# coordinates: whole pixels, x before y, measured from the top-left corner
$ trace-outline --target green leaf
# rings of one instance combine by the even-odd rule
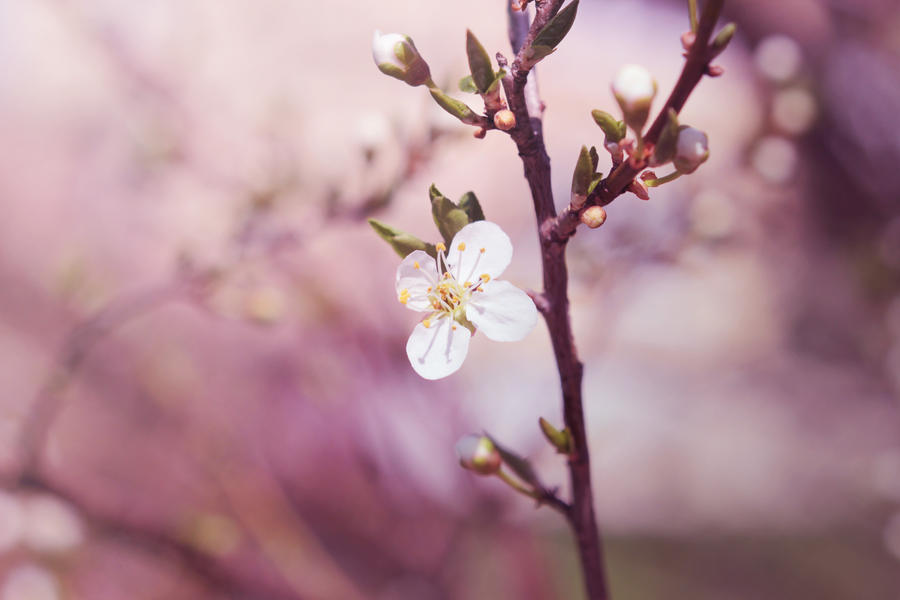
[[[537,34],[532,45],[533,47],[542,46],[554,48],[560,43],[571,28],[576,16],[579,0],[575,0],[557,13],[543,29]]]
[[[608,141],[615,142],[619,142],[625,137],[626,131],[626,126],[624,122],[616,119],[610,114],[601,110],[593,110],[591,113],[595,122],[603,131]]]
[[[532,63],[536,63],[555,51],[554,47],[543,45],[534,45],[533,43],[528,52],[528,58]]]
[[[478,90],[475,84],[471,75],[464,76],[466,77],[461,78],[458,84],[460,91],[467,93],[478,93]]]
[[[464,123],[473,125],[478,123],[478,118],[474,111],[464,103],[449,96],[437,87],[431,87],[429,90],[434,100],[446,111]]]
[[[505,70],[501,69],[496,73],[493,81],[489,87],[487,91],[490,92],[494,91],[501,83],[503,78],[506,74]]]
[[[603,173],[595,173],[592,179],[591,183],[588,188],[588,195],[593,193],[598,184],[603,180]]]
[[[590,156],[592,164],[592,168],[595,173],[599,163],[599,155],[596,147],[592,146],[590,150]]]
[[[433,184],[429,191],[431,201],[433,218],[436,225],[445,243],[449,245],[456,233],[469,223],[469,217],[467,213],[441,194]]]
[[[470,222],[485,220],[485,216],[481,206],[474,192],[468,190],[460,199],[458,205],[467,215]]]
[[[556,428],[541,416],[539,419],[539,425],[545,437],[556,449],[558,453],[567,454],[571,452],[571,435],[568,427],[561,431]]]
[[[427,243],[412,235],[373,219],[369,219],[368,222],[379,236],[390,244],[393,249],[402,257],[405,257],[415,250],[423,250],[431,256],[436,258],[437,255],[435,245]]]
[[[500,454],[503,461],[521,480],[540,490],[544,489],[542,484],[536,474],[529,461],[502,446],[491,435],[485,434],[492,442]]]
[[[662,165],[672,160],[675,154],[677,142],[679,125],[677,113],[674,109],[670,108],[667,114],[667,121],[653,150],[652,161],[653,165]]]
[[[469,66],[474,84],[480,93],[486,93],[490,86],[493,84],[495,77],[490,57],[482,45],[471,31],[467,29],[466,38],[466,48]]]
[[[572,181],[571,192],[576,195],[586,196],[588,188],[591,182],[594,172],[590,153],[586,146],[582,146],[576,164],[573,174]]]

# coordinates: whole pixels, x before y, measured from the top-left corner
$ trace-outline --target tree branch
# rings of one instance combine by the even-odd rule
[[[674,109],[676,113],[680,112],[692,92],[707,71],[713,57],[709,45],[713,30],[725,0],[708,0],[704,7],[694,42],[686,54],[686,61],[676,84],[651,126],[644,136],[646,146],[650,149],[655,145],[666,123],[669,109]],[[580,222],[580,216],[588,208],[595,205],[604,206],[609,204],[625,191],[632,181],[647,165],[646,159],[638,161],[624,160],[613,171],[595,190],[581,207],[569,206],[561,213],[552,227],[552,235],[559,240],[566,240],[574,234]]]
[[[551,184],[550,160],[543,142],[540,113],[531,109],[525,95],[530,70],[523,67],[523,59],[537,33],[559,9],[561,1],[545,1],[538,6],[535,17],[512,65],[510,80],[504,82],[510,108],[516,114],[517,126],[509,132],[518,149],[532,196],[537,221],[541,251],[544,289],[540,308],[548,327],[561,383],[564,420],[572,435],[572,452],[568,455],[572,497],[565,514],[575,534],[589,600],[606,600],[608,596],[599,532],[594,514],[589,457],[581,391],[583,367],[577,356],[569,315],[569,302],[567,294],[568,276],[565,258],[566,240],[552,235],[556,216]],[[513,48],[518,44],[522,24],[513,22],[510,27]],[[509,13],[514,22],[523,17]]]

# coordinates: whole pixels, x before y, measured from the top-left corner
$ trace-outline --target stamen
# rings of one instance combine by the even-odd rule
[[[484,247],[481,247],[479,252],[482,254],[484,254],[486,250]]]
[[[420,269],[420,263],[419,265],[418,261],[414,261],[413,265],[415,269]]]
[[[446,247],[444,243],[440,242],[436,244],[436,250],[439,252],[444,252],[446,251]]]
[[[457,330],[457,326],[455,325],[453,325],[452,328],[453,331],[456,331]]]
[[[466,246],[467,245],[463,242],[461,242],[458,246],[458,250],[461,252],[465,250]]]
[[[430,328],[431,324],[431,322],[430,318],[425,318],[422,323],[425,327],[426,328]]]
[[[491,279],[489,274],[485,273],[484,273],[480,275],[480,279],[484,282],[487,283]]]

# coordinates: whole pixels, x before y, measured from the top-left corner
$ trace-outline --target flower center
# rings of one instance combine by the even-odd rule
[[[422,322],[429,328],[433,320],[446,316],[463,323],[465,316],[465,308],[473,293],[483,290],[482,286],[492,278],[486,273],[479,275],[474,282],[470,281],[460,282],[457,277],[459,273],[455,277],[447,262],[446,247],[443,243],[437,243],[436,247],[438,254],[436,263],[439,279],[427,288],[427,298],[434,312]],[[409,298],[408,292],[404,289],[399,299],[403,304]],[[465,250],[465,244],[461,243],[457,249],[461,252]],[[480,256],[484,254],[484,249],[479,249]]]

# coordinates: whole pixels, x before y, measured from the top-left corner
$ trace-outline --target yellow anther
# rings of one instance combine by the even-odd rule
[[[470,287],[472,286],[472,282],[471,281],[467,281],[464,283],[464,287]]]
[[[457,326],[455,325],[453,325],[452,328],[453,331],[457,330]]]
[[[446,251],[446,247],[444,243],[440,242],[437,244],[436,245],[436,250],[442,252]]]
[[[464,251],[466,247],[465,243],[463,242],[461,242],[458,246],[458,250],[460,251]]]
[[[415,269],[420,269],[420,266],[418,262],[416,261],[414,261],[413,265]]]
[[[429,285],[426,291],[428,293],[430,293],[432,291],[432,287],[430,286]]]
[[[427,318],[422,322],[425,327],[425,328],[429,328],[431,326],[431,322],[430,319]]]
[[[479,252],[483,254],[485,253],[485,248],[481,247]]]
[[[485,273],[484,273],[480,275],[480,279],[484,282],[486,283],[487,282],[491,279],[489,274]]]

